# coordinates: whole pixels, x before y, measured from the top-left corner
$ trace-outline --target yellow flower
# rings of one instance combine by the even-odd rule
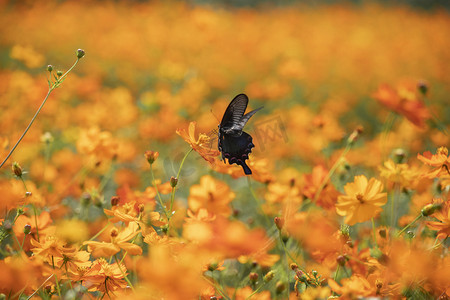
[[[126,268],[123,264],[117,263],[109,264],[105,259],[101,258],[95,261],[94,261],[92,265],[84,275],[80,278],[89,291],[99,291],[105,293],[109,293],[110,291],[114,291],[118,289],[122,289],[126,288],[127,284],[124,280],[124,275],[126,275]]]
[[[227,216],[231,214],[232,210],[229,204],[235,198],[235,194],[231,190],[227,184],[221,181],[217,180],[211,176],[207,175],[201,177],[199,185],[191,185],[190,192],[188,199],[188,207],[194,212],[200,211],[198,209],[204,208],[215,214],[221,214]]]
[[[107,243],[106,242],[88,241],[84,242],[83,245],[88,245],[88,251],[92,253],[92,255],[99,257],[100,256],[108,257],[113,255],[117,253],[121,250],[127,251],[131,255],[142,255],[142,249],[137,245],[127,242],[129,240],[136,236],[139,232],[137,223],[131,222],[126,228],[119,233],[115,227],[111,231],[111,242]]]
[[[410,168],[408,164],[396,164],[391,160],[387,160],[389,161],[384,162],[384,166],[379,168],[380,172],[380,176],[385,178],[389,181],[393,183],[397,183],[403,187],[412,187],[419,174]]]
[[[346,216],[345,223],[352,225],[357,223],[366,221],[376,216],[383,209],[379,208],[387,202],[387,194],[382,192],[383,188],[383,184],[375,178],[372,178],[368,181],[364,175],[356,176],[354,182],[345,184],[344,188],[346,195],[342,195],[338,197],[338,202],[336,205],[336,210],[339,215]]]
[[[214,164],[215,158],[219,155],[219,151],[213,148],[212,142],[211,138],[207,135],[203,133],[198,134],[200,135],[196,139],[195,132],[196,122],[190,122],[188,132],[184,129],[176,129],[176,133],[182,137],[185,141],[189,143],[193,150],[197,152],[207,161],[211,164]]]

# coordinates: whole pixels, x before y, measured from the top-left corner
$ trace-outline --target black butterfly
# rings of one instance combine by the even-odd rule
[[[248,156],[254,146],[252,142],[252,137],[247,133],[243,131],[243,128],[248,121],[258,110],[262,109],[262,107],[249,112],[244,115],[244,113],[247,107],[249,99],[245,94],[239,94],[231,101],[226,110],[219,126],[219,131],[218,148],[221,153],[224,160],[227,159],[229,164],[237,164],[242,167],[246,175],[252,174],[252,172],[245,162],[248,158]]]

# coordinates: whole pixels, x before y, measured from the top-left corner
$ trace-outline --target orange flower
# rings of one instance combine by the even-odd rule
[[[54,260],[55,265],[59,268],[63,268],[69,272],[74,273],[76,273],[78,269],[83,268],[88,268],[91,266],[90,255],[88,252],[84,251],[75,251],[73,252],[67,253],[62,256],[64,257],[55,257]]]
[[[399,184],[401,187],[410,188],[412,187],[418,177],[419,173],[411,168],[408,164],[396,164],[390,159],[384,162],[383,166],[379,167],[380,172],[380,176],[386,178],[390,182],[395,184]]]
[[[64,258],[64,256],[70,256],[77,251],[75,248],[67,248],[64,242],[60,241],[57,237],[51,236],[46,236],[42,242],[38,242],[32,238],[31,243],[35,248],[31,249],[35,256],[40,257],[45,261],[52,265],[54,264],[54,259],[59,257],[60,258]]]
[[[394,88],[388,85],[381,85],[373,95],[374,98],[382,104],[392,110],[404,116],[415,125],[423,128],[426,120],[430,118],[430,113],[428,109],[420,98],[417,84],[405,83]]]
[[[188,206],[193,212],[197,212],[201,208],[206,208],[210,212],[227,216],[229,216],[232,211],[229,203],[234,199],[235,195],[230,189],[227,184],[214,178],[209,175],[201,177],[199,185],[191,185],[188,201]]]
[[[419,160],[428,165],[433,167],[434,169],[427,173],[426,176],[429,178],[433,178],[443,176],[450,175],[450,158],[448,155],[448,149],[445,147],[439,147],[434,155],[429,151],[424,152],[423,155],[419,154],[416,156]]]
[[[264,211],[268,214],[274,215],[278,214],[282,207],[288,204],[294,206],[296,211],[303,201],[303,197],[300,188],[297,186],[289,184],[291,183],[286,184],[276,182],[270,183],[267,187],[267,191],[264,197],[267,200],[263,207]]]
[[[438,232],[437,237],[441,239],[444,239],[450,236],[450,201],[445,201],[442,206],[441,210],[435,212],[432,216],[439,220],[437,221],[431,221],[427,222],[427,226],[433,230],[437,230]]]
[[[139,275],[141,286],[147,286],[149,289],[146,299],[165,299],[169,300],[184,299],[198,299],[201,292],[210,286],[203,276],[203,268],[206,262],[199,248],[188,245],[176,256],[172,255],[170,250],[167,246],[159,245],[153,245],[149,250],[148,258],[141,260],[137,266],[137,270]]]
[[[127,287],[127,284],[124,280],[124,273],[126,276],[126,270],[125,265],[116,263],[108,264],[106,260],[101,258],[94,261],[90,269],[86,271],[80,279],[83,283],[83,285],[87,287],[89,291],[99,291],[103,293],[109,293],[110,291],[114,291],[118,289],[123,289]]]
[[[131,255],[142,255],[142,249],[137,245],[127,242],[134,237],[140,232],[136,223],[130,222],[127,227],[120,232],[115,228],[112,229],[110,234],[111,238],[111,242],[109,243],[104,242],[88,241],[84,242],[83,245],[88,245],[88,251],[93,253],[93,255],[98,257],[100,256],[109,257],[114,255],[121,250],[127,251]]]
[[[81,131],[80,135],[77,141],[77,149],[80,153],[89,155],[95,158],[95,163],[98,163],[108,159],[112,159],[117,156],[117,152],[119,145],[110,132],[106,131],[102,131],[97,127],[92,127],[88,129]]]
[[[261,249],[264,252],[269,251],[272,243],[266,235],[264,230],[260,229],[249,230],[244,224],[238,221],[230,221],[223,216],[217,216],[214,219],[204,214],[202,220],[197,219],[186,221],[183,230],[183,237],[196,244],[202,249],[207,249],[213,253],[216,253],[218,258],[236,258],[243,255],[248,256],[256,255],[262,257]]]
[[[108,216],[114,216],[108,220],[112,223],[115,223],[121,221],[127,224],[131,222],[136,222],[142,226],[146,226],[146,224],[150,224],[154,226],[161,226],[165,224],[164,222],[160,221],[161,215],[157,212],[152,211],[147,213],[144,211],[140,211],[138,206],[136,210],[135,200],[121,205],[116,205],[111,208],[111,210],[107,209],[104,209],[104,213]],[[145,205],[140,204],[141,208]],[[147,221],[149,223],[143,223]]]
[[[351,276],[350,278],[345,278],[341,280],[342,287],[335,281],[331,279],[328,280],[328,284],[334,292],[340,295],[340,299],[353,299],[361,297],[367,297],[376,294],[376,290],[369,282],[369,281],[360,275],[356,274]]]
[[[334,208],[339,193],[330,182],[325,185],[320,193],[317,197],[317,199],[315,199],[319,188],[325,179],[329,171],[325,167],[321,165],[317,165],[312,170],[311,174],[305,174],[303,178],[304,178],[304,185],[303,194],[307,197],[313,201],[316,200],[317,205],[326,209]]]
[[[338,197],[338,202],[336,205],[336,210],[339,215],[346,216],[345,222],[350,225],[357,223],[366,221],[376,216],[382,210],[379,206],[383,206],[387,201],[387,194],[382,192],[383,188],[383,184],[375,178],[372,178],[368,181],[364,175],[356,176],[354,182],[345,184],[344,189],[347,195],[342,195]]]
[[[200,154],[205,160],[211,164],[213,164],[215,159],[219,154],[219,151],[213,148],[213,145],[211,144],[212,140],[209,136],[203,133],[200,133],[198,138],[195,137],[195,132],[196,122],[190,122],[187,133],[185,129],[176,129],[176,133],[182,137],[185,141],[189,143],[193,150]]]
[[[54,235],[56,227],[52,226],[51,227],[52,221],[50,214],[46,211],[42,211],[42,213],[38,216],[36,221],[35,216],[29,217],[25,215],[20,215],[17,219],[14,225],[14,232],[20,242],[24,237],[24,226],[28,224],[31,228],[30,234],[25,236],[25,242],[23,248],[26,251],[30,249],[31,245],[30,241],[33,239],[37,240],[37,231],[39,231],[40,238],[44,238],[47,235]],[[37,224],[38,230],[36,230],[36,222]]]

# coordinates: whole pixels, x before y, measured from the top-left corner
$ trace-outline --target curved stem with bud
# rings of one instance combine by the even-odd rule
[[[0,169],[3,166],[15,150],[26,134],[32,125],[45,104],[50,95],[54,89],[58,88],[66,78],[67,76],[77,64],[79,61],[85,54],[84,50],[78,48],[77,53],[77,59],[73,65],[63,74],[58,73],[61,71],[57,71],[57,76],[53,75],[55,80],[53,81],[51,77],[52,75],[53,68],[50,64],[47,69],[50,74],[50,78],[48,78],[49,89],[46,96],[33,117],[19,139],[10,151],[6,157],[0,165]]]

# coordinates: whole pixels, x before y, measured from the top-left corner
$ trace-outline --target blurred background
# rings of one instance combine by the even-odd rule
[[[187,128],[188,122],[197,121],[198,132],[209,133],[216,129],[229,102],[236,94],[245,93],[250,97],[249,110],[264,105],[245,128],[253,136],[256,146],[251,157],[264,160],[270,172],[277,172],[288,166],[307,171],[315,164],[328,164],[345,144],[346,138],[358,125],[364,127],[364,134],[348,158],[350,163],[372,166],[379,165],[392,149],[403,148],[413,157],[419,152],[448,144],[448,137],[438,127],[449,123],[450,111],[448,98],[450,87],[450,22],[448,1],[210,1],[0,1],[0,137],[2,158],[19,137],[47,92],[46,66],[51,63],[56,70],[67,70],[74,62],[76,49],[83,48],[87,54],[59,89],[53,93],[37,120],[11,159],[20,162],[35,182],[53,182],[52,186],[64,185],[86,165],[92,164],[94,170],[71,193],[80,194],[86,186],[95,185],[108,172],[113,179],[111,189],[123,185],[134,187],[147,186],[149,181],[148,167],[143,156],[145,150],[160,151],[157,176],[164,181],[174,174],[189,147],[176,133],[176,128]],[[416,85],[426,86],[426,105],[435,117],[418,123],[401,116],[393,120],[391,109],[377,101],[376,93],[382,85],[387,85],[409,100],[419,97]],[[184,173],[192,182],[211,170],[199,156],[190,155]],[[381,137],[387,127],[391,134],[380,145]],[[111,158],[118,163],[110,170]]]

